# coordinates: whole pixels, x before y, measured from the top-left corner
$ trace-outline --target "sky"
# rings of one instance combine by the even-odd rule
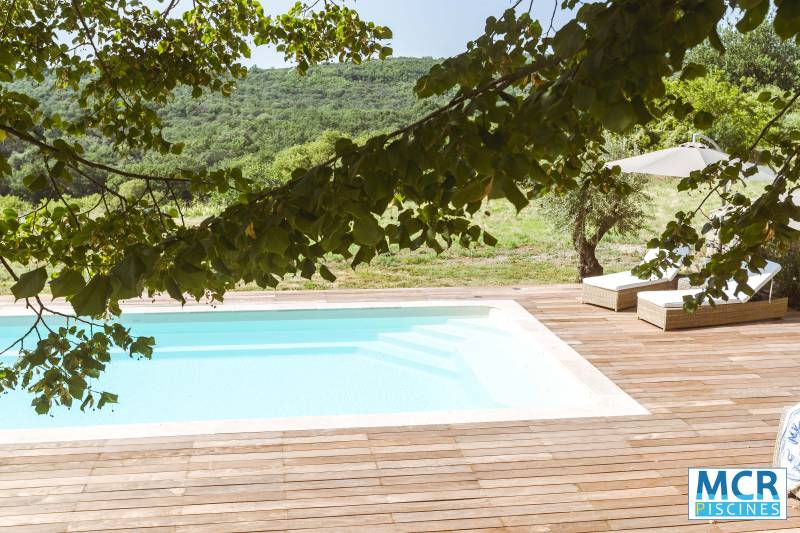
[[[499,17],[513,2],[509,0],[348,0],[347,5],[354,7],[362,18],[391,28],[394,35],[389,44],[394,50],[394,56],[415,57],[448,57],[464,51],[466,43],[482,34],[486,18],[490,16]],[[280,54],[266,47],[253,48],[253,55],[248,64],[264,68],[288,66]],[[533,16],[541,20],[544,28],[548,27],[554,3],[562,0],[533,0]],[[276,14],[287,10],[296,0],[260,0],[267,13]],[[558,11],[554,26],[559,27],[569,19],[569,14]],[[525,0],[523,4],[526,10],[529,2]]]

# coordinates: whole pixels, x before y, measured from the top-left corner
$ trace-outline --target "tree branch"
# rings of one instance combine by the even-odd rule
[[[69,153],[65,155],[71,159],[92,168],[131,178],[168,182],[189,182],[190,180],[186,178],[157,176],[142,174],[127,171],[89,160],[73,153]],[[62,152],[53,146],[31,135],[4,124],[0,124],[0,130],[4,131],[24,141],[56,154],[62,154]]]
[[[3,266],[4,268],[10,275],[15,282],[20,280],[19,279],[19,278],[12,268],[8,262],[4,257],[0,256],[0,262]]]
[[[752,144],[748,151],[748,154],[754,150],[767,132],[794,104],[800,96],[800,90],[797,90],[794,95],[781,110],[768,121],[761,130]]]
[[[50,180],[54,190],[59,199],[63,204],[71,216],[74,222],[78,229],[80,229],[81,225],[76,215],[67,201],[60,190],[52,173],[49,163],[45,157],[45,166],[48,172],[48,176]]]
[[[179,214],[181,220],[181,224],[185,227],[185,221],[182,209],[181,208],[179,200],[171,184],[167,183],[167,187],[172,197]]]

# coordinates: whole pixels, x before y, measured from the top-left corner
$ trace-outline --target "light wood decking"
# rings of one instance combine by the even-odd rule
[[[791,312],[784,320],[668,333],[636,319],[635,312],[619,313],[581,304],[579,286],[553,286],[520,289],[439,289],[230,295],[228,300],[298,301],[317,300],[335,301],[462,298],[514,298],[653,413],[648,416],[417,427],[155,438],[133,440],[0,446],[0,532],[124,531],[149,533],[299,530],[361,532],[484,530],[532,532],[647,531],[800,531],[800,508],[794,503],[787,522],[688,523],[686,516],[686,468],[694,466],[769,465],[781,407],[800,401],[800,314]]]

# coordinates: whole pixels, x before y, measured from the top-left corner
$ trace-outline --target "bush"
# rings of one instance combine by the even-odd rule
[[[65,200],[74,208],[76,207],[75,211],[80,212],[86,212],[98,208],[102,209],[101,198],[100,194],[96,193],[80,197],[72,197],[65,194]],[[112,197],[109,201],[110,202],[117,200]]]
[[[16,210],[20,215],[32,210],[32,205],[28,202],[16,196],[10,195],[0,195],[0,211],[10,208]]]
[[[335,153],[335,146],[336,140],[347,136],[343,133],[327,130],[316,140],[284,149],[276,155],[267,173],[269,178],[279,183],[284,183],[290,179],[293,171],[299,168],[309,168],[321,164],[332,157]]]
[[[720,36],[725,48],[725,53],[721,54],[707,41],[689,52],[687,60],[718,68],[724,72],[728,81],[755,89],[767,85],[776,85],[783,89],[793,90],[800,79],[800,47],[792,40],[785,40],[776,34],[772,17],[766,17],[763,23],[753,31],[742,33],[732,26],[721,27]]]
[[[196,200],[184,208],[184,215],[191,218],[196,217],[206,218],[205,217],[217,215],[223,211],[233,201],[227,195],[215,193],[205,198]]]
[[[747,146],[755,139],[762,128],[774,114],[774,110],[770,104],[758,101],[758,92],[745,92],[739,87],[725,80],[722,72],[713,69],[707,76],[687,81],[676,79],[667,80],[667,92],[688,102],[697,110],[707,112],[714,116],[714,124],[703,132],[717,142],[725,151],[732,151],[739,147]],[[647,126],[646,131],[655,143],[655,147],[670,147],[688,141],[697,130],[689,118],[681,120],[669,115]]]
[[[775,278],[775,284],[773,290],[773,296],[784,296],[788,297],[790,306],[794,308],[800,308],[800,241],[795,241],[791,246],[785,247],[779,247],[774,245],[766,247],[765,254],[768,258],[780,264],[782,268]]]
[[[127,199],[137,199],[145,193],[146,189],[146,181],[139,179],[135,179],[124,182],[120,185],[118,190],[119,194]]]

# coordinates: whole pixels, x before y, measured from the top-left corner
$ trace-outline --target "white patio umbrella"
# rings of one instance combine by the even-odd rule
[[[619,166],[625,172],[676,177],[688,177],[692,171],[699,171],[711,164],[724,160],[728,160],[731,156],[721,151],[711,139],[704,138],[717,148],[713,148],[695,140],[700,135],[696,134],[691,142],[684,143],[678,146],[605,163],[607,167]],[[775,177],[774,172],[767,167],[758,165],[755,173],[746,177],[751,178],[771,179]],[[749,169],[755,165],[746,162],[742,169]]]
[[[692,136],[692,141],[684,143],[678,146],[609,162],[605,166],[609,168],[618,166],[625,172],[675,177],[687,177],[694,171],[699,171],[714,163],[730,159],[729,155],[721,150],[719,146],[710,138],[697,133]],[[742,177],[747,179],[756,178],[770,180],[775,177],[775,173],[767,167],[750,163],[744,163]],[[748,176],[744,176],[744,171],[751,168],[756,165],[756,172]],[[723,203],[719,216],[724,217],[726,208]],[[696,140],[701,138],[711,144],[713,148]]]

